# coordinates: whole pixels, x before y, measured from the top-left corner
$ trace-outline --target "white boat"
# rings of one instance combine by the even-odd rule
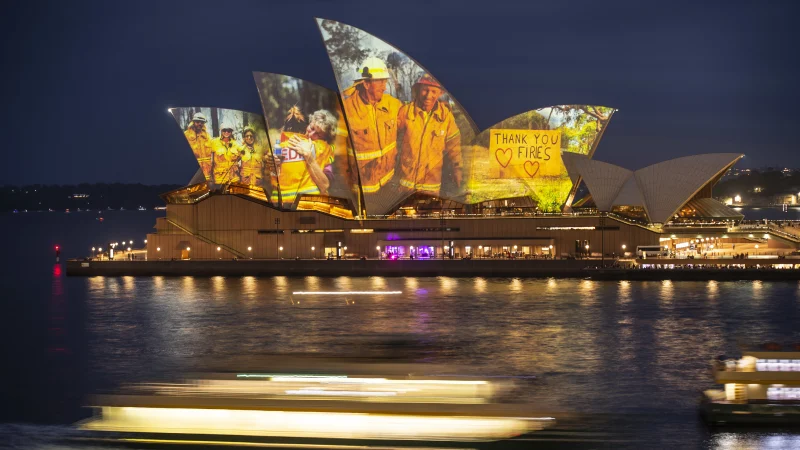
[[[724,390],[714,389],[704,391],[701,400],[700,411],[705,420],[713,425],[738,424],[800,424],[800,345],[796,345],[791,351],[782,351],[777,344],[767,344],[764,349],[752,351],[748,350],[743,352],[741,358],[735,359],[719,358],[713,362],[713,372],[716,384],[724,385]]]
[[[212,442],[264,443],[277,439],[283,442],[318,442],[319,446],[384,442],[423,443],[433,441],[469,442],[488,442],[509,439],[554,425],[553,417],[533,415],[529,405],[496,403],[492,399],[507,392],[511,384],[466,377],[408,376],[409,364],[401,365],[380,364],[382,374],[363,369],[363,363],[360,367],[331,365],[318,372],[291,372],[284,368],[269,372],[214,373],[179,383],[162,383],[131,386],[122,394],[94,396],[90,405],[95,411],[95,416],[78,424],[80,428],[97,434],[97,439],[120,439],[158,444]]]

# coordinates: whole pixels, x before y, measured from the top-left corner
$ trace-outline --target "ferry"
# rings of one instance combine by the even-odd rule
[[[164,445],[186,444],[191,445],[273,446],[277,443],[320,448],[402,444],[404,448],[429,447],[432,441],[477,444],[509,439],[548,428],[556,423],[552,417],[533,413],[528,405],[496,402],[498,398],[508,395],[513,386],[507,382],[462,376],[411,375],[420,373],[420,365],[398,364],[329,364],[320,370],[302,370],[303,364],[286,365],[267,371],[222,372],[208,373],[176,383],[153,383],[127,386],[120,394],[94,396],[89,405],[94,411],[94,416],[77,424],[84,434],[79,440]]]
[[[787,351],[777,344],[767,344],[761,349],[744,351],[739,359],[721,357],[713,362],[713,371],[715,382],[725,386],[723,390],[716,389],[704,391],[701,399],[700,413],[707,423],[714,425],[741,424],[800,424],[800,344]]]

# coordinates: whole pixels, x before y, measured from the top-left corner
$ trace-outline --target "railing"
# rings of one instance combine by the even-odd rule
[[[170,219],[166,218],[167,222],[183,231],[188,234],[208,244],[218,246],[228,251],[236,256],[240,258],[247,258],[247,256],[240,252],[224,244],[219,243],[197,233],[195,233],[188,229],[182,226]]]

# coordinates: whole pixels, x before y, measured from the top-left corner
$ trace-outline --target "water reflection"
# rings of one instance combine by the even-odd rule
[[[252,276],[246,276],[242,278],[242,297],[247,300],[252,300],[256,299],[258,294],[258,290],[256,282],[256,278]]]
[[[674,293],[673,282],[670,280],[661,280],[660,298],[663,303],[668,304],[672,302],[674,297]]]
[[[447,277],[439,277],[438,280],[439,280],[440,292],[445,295],[449,295],[452,294],[457,283],[455,278]]]
[[[737,433],[728,432],[724,433],[718,433],[713,436],[708,448],[712,450],[745,450],[764,449],[787,450],[800,448],[800,436],[783,433],[745,433],[747,432]]]
[[[405,288],[407,292],[416,292],[419,284],[417,278],[413,277],[407,277],[404,279],[405,283]]]
[[[183,284],[182,283],[183,291],[183,298],[187,300],[193,300],[195,293],[195,281],[194,277],[189,276],[185,276],[182,278]]]
[[[759,300],[759,301],[764,299],[764,291],[763,293],[764,287],[762,280],[756,280],[752,282],[752,296],[753,300]]]
[[[534,401],[544,410],[607,414],[678,415],[688,443],[699,438],[695,413],[697,393],[714,385],[708,374],[708,359],[721,354],[735,354],[740,343],[757,343],[780,339],[790,342],[800,341],[797,327],[800,283],[703,282],[601,282],[586,280],[424,277],[309,277],[305,278],[273,277],[212,278],[174,277],[136,278],[134,289],[119,289],[126,279],[94,277],[83,280],[87,300],[91,373],[108,385],[135,378],[157,379],[159,375],[182,373],[235,356],[254,361],[264,353],[318,353],[330,356],[348,350],[350,336],[409,332],[419,341],[430,342],[437,351],[427,354],[431,362],[458,365],[483,374],[536,376],[518,392],[521,401]],[[320,291],[402,291],[403,295],[315,296],[290,296],[293,291],[313,290]],[[729,445],[762,445],[771,440],[748,441],[737,435],[731,441],[714,434],[709,448],[738,448]],[[758,291],[769,296],[770,302],[751,301]],[[674,448],[693,448],[692,442]]]
[[[474,281],[474,288],[476,293],[479,294],[485,294],[487,289],[487,280],[481,277],[477,277]]]
[[[215,295],[215,298],[221,298],[225,291],[225,277],[220,276],[216,276],[211,278],[211,282],[213,291]]]
[[[522,281],[518,278],[513,278],[509,284],[509,288],[510,292],[515,293],[521,293],[523,289],[523,285]]]
[[[337,290],[344,291],[352,291],[352,281],[350,277],[344,276],[340,276],[335,279],[335,285]]]
[[[386,281],[384,277],[374,276],[369,278],[371,282],[373,291],[374,290],[384,290],[386,287]]]
[[[719,291],[719,287],[718,282],[714,280],[710,280],[707,285],[707,289],[708,297],[711,300],[716,300],[718,296]]]

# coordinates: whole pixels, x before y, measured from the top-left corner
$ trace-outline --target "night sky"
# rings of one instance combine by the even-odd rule
[[[705,152],[742,152],[747,156],[737,167],[784,166],[799,167],[800,73],[797,2],[677,1],[579,1],[559,2],[476,0],[431,2],[239,1],[113,1],[53,2],[7,0],[0,5],[3,72],[1,116],[6,159],[0,174],[0,184],[67,184],[87,182],[187,183],[198,165],[167,107],[212,106],[261,112],[252,72],[263,71],[292,75],[335,89],[335,79],[313,17],[334,19],[363,29],[389,42],[419,61],[462,103],[481,129],[521,112],[554,104],[591,104],[618,107],[594,158],[636,169],[665,159]]]

